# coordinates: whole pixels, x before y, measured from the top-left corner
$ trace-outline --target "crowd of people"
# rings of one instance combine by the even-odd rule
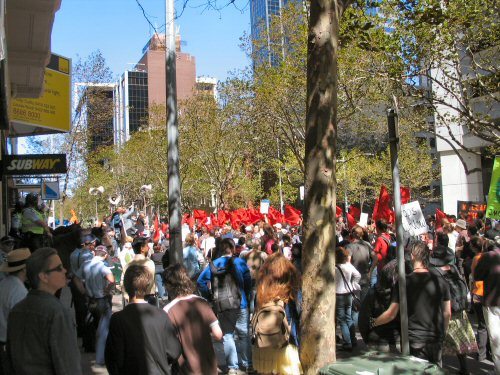
[[[7,235],[0,242],[3,260],[0,270],[0,374],[81,374],[79,343],[86,352],[95,352],[94,370],[105,369],[111,374],[227,374],[262,373],[301,374],[300,338],[302,251],[302,229],[278,222],[272,225],[264,220],[235,229],[230,225],[215,227],[183,225],[183,264],[169,264],[170,250],[167,225],[156,219],[151,226],[147,216],[133,207],[120,208],[93,228],[79,230],[79,245],[72,250],[66,267],[61,252],[49,247],[19,248],[16,238]],[[468,374],[466,355],[475,355],[479,362],[490,358],[500,372],[500,249],[500,223],[444,219],[437,225],[430,216],[428,234],[405,239],[404,247],[410,354],[442,366],[442,353],[457,355],[461,373]],[[350,228],[338,219],[335,255],[336,322],[339,350],[350,352],[358,345],[357,331],[367,346],[384,351],[400,351],[399,290],[395,237],[391,226],[382,219],[363,227],[356,225]],[[58,299],[61,288],[69,285],[75,315]],[[113,314],[112,296],[122,294],[123,308]],[[473,312],[478,324],[474,333],[469,317]],[[217,359],[216,346],[221,348],[225,360]]]

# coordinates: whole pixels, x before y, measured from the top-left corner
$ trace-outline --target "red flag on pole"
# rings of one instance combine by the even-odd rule
[[[435,220],[435,227],[438,228],[442,227],[442,219],[447,219],[447,215],[442,211],[438,209],[436,209]]]
[[[359,221],[360,219],[361,209],[353,205],[352,204],[349,208],[349,214],[351,214],[356,221]]]
[[[157,214],[155,215],[154,224],[154,234],[153,241],[154,243],[158,243],[159,242],[161,237],[160,235],[161,233],[159,223],[159,219]]]
[[[336,218],[337,218],[341,216],[342,216],[343,212],[343,211],[340,207],[336,206]]]
[[[385,219],[389,223],[394,222],[394,213],[391,208],[392,197],[388,192],[386,187],[382,184],[380,191],[379,197],[376,202],[372,216],[373,220]]]
[[[207,217],[207,213],[205,211],[201,210],[195,210],[194,209],[193,214],[195,220],[200,220],[200,222],[203,222]]]
[[[301,224],[302,220],[301,215],[301,211],[289,205],[286,205],[284,211],[284,219],[289,225],[293,226],[297,226]]]
[[[410,202],[411,197],[411,193],[410,188],[408,188],[401,186],[400,188],[401,200],[401,204],[405,204],[409,202]]]

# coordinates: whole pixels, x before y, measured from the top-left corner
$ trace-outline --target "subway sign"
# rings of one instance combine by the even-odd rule
[[[66,154],[40,154],[34,155],[3,155],[1,163],[2,169],[2,175],[19,176],[28,175],[63,174],[67,172],[66,159]]]

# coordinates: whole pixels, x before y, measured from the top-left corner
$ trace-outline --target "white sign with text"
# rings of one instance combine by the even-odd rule
[[[428,229],[425,219],[418,201],[415,201],[402,205],[401,209],[402,211],[402,223],[404,230],[412,236],[416,236],[427,233]]]

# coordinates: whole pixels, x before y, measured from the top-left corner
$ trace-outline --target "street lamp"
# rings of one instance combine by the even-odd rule
[[[98,200],[97,196],[103,194],[105,190],[103,186],[100,186],[96,188],[90,188],[89,190],[89,194],[92,195],[96,196],[95,203],[96,221],[96,222],[99,221],[98,214]]]

